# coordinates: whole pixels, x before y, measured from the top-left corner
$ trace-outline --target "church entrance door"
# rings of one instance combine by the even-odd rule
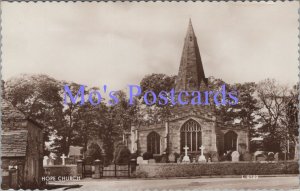
[[[149,133],[149,135],[147,137],[147,152],[149,152],[153,154],[160,154],[160,135],[156,132],[152,131],[154,132]]]
[[[224,149],[225,153],[227,151],[236,151],[237,149],[237,139],[238,135],[233,131],[228,131],[224,136]]]

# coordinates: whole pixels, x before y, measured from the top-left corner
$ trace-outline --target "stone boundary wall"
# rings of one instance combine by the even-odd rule
[[[54,177],[63,176],[77,176],[77,165],[55,165],[51,166],[44,166],[44,176],[56,176]]]
[[[135,177],[145,178],[148,177],[182,177],[205,176],[228,175],[263,175],[286,174],[299,174],[299,164],[295,161],[290,161],[288,162],[233,162],[203,163],[180,164],[174,163],[167,163],[145,164],[140,164],[137,168],[135,173]]]

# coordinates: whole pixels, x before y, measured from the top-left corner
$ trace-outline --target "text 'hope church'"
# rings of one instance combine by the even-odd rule
[[[171,107],[171,117],[166,121],[159,124],[132,126],[131,132],[127,134],[125,141],[132,153],[138,152],[142,154],[148,152],[154,154],[154,156],[176,154],[185,155],[186,153],[192,156],[204,155],[210,157],[212,161],[218,161],[219,155],[229,151],[248,152],[249,148],[248,128],[236,124],[228,126],[223,123],[216,114],[214,105],[195,106],[191,104]],[[184,91],[190,92],[199,90],[203,91],[208,90],[208,80],[205,76],[196,37],[190,20],[184,43],[180,65],[175,87],[175,92]]]

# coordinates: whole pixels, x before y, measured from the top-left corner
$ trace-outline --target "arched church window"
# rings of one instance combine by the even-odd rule
[[[193,153],[200,152],[199,148],[202,144],[202,136],[200,124],[194,120],[191,119],[186,122],[183,125],[181,129],[180,136],[181,134],[181,152],[185,153],[184,152],[183,147],[187,146],[188,148],[189,146],[188,152]]]
[[[147,137],[147,151],[153,154],[160,154],[160,135],[157,133],[153,131],[154,132],[149,133]]]
[[[233,131],[228,131],[224,136],[224,149],[225,153],[227,151],[236,151],[237,149],[237,134]]]

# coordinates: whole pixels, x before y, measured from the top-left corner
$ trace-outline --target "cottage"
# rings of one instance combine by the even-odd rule
[[[41,180],[43,173],[43,131],[41,126],[34,121],[27,117],[20,111],[14,107],[11,103],[4,99],[1,100],[2,107],[2,113],[1,154],[2,152],[1,158],[2,162],[1,166],[2,174],[2,178],[1,189],[15,188],[13,189],[22,188],[39,188],[42,184]]]

